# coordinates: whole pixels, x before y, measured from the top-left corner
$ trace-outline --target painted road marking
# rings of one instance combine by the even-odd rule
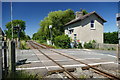
[[[40,60],[36,61],[26,61],[29,62],[34,62],[32,63],[37,62],[49,62],[50,61],[51,63],[51,60],[43,60],[39,61]],[[77,59],[75,60],[80,60],[93,59],[102,59],[100,58],[85,58],[83,59]],[[73,59],[68,59],[66,60],[54,60],[57,61],[71,61]]]
[[[82,50],[89,51],[93,51],[89,49],[84,49]]]
[[[115,58],[116,58],[118,57],[111,55],[107,55]]]
[[[87,59],[102,59],[100,58],[84,58]]]
[[[45,66],[41,67],[36,67],[24,68],[16,68],[16,70],[29,70],[38,69],[49,68],[47,69],[52,68],[61,68],[58,66]],[[82,67],[87,66],[84,64],[75,64],[71,65],[61,65],[64,67]],[[99,63],[92,63],[87,65],[95,65],[104,64],[109,64],[113,63],[117,64],[114,62],[103,62]]]
[[[107,64],[116,63],[114,62],[102,62],[98,63],[93,63],[88,65],[96,65],[103,64]]]
[[[34,63],[38,62],[42,62],[40,61],[26,61],[29,62],[33,63],[36,62]]]

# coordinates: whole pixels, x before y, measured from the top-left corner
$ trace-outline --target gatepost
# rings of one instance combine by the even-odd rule
[[[11,41],[9,41],[9,69],[10,73],[12,72],[13,74],[16,70],[16,62],[15,58],[16,60],[15,55],[15,41],[13,40]]]
[[[118,76],[120,76],[119,74],[120,72],[119,73],[120,67],[120,0],[118,3],[118,12],[116,16],[117,20],[116,18],[117,21],[118,33],[119,44],[118,45],[118,52],[117,56],[118,62]]]
[[[0,26],[0,79],[2,79],[3,73],[2,74],[3,70],[3,56],[2,49],[3,45],[2,45],[4,38],[4,33],[1,28]]]
[[[2,35],[0,34],[0,80],[2,79],[2,73],[3,67],[2,69],[3,64],[2,59]],[[1,31],[0,29],[0,33],[2,33]]]
[[[3,66],[2,61],[2,29],[1,31],[2,23],[2,4],[1,0],[0,1],[0,80],[2,79],[2,64]]]

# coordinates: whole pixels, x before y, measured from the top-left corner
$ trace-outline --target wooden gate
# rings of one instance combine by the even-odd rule
[[[2,50],[3,44],[3,40],[4,34],[2,30],[1,29],[0,27],[0,80],[2,79],[3,66],[3,48]]]

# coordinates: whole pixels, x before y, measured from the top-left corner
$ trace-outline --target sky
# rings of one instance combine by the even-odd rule
[[[95,11],[107,21],[108,22],[104,23],[104,32],[110,32],[117,31],[116,20],[116,14],[118,11],[118,9],[117,2],[13,2],[13,20],[17,20],[16,19],[25,21],[26,23],[26,31],[25,29],[26,34],[30,36],[31,38],[33,34],[37,32],[40,27],[40,21],[44,19],[49,13],[49,12],[53,11],[64,10],[62,11],[69,9],[73,10],[74,12],[79,11],[80,11],[80,8],[87,10],[87,12],[90,12]],[[5,30],[6,30],[5,24],[11,21],[10,16],[10,2],[3,2],[2,5],[2,29]]]

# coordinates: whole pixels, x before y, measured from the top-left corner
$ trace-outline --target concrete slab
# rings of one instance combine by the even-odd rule
[[[20,60],[18,59],[23,59],[27,58],[28,59],[27,62],[32,62],[29,64],[20,65],[17,69],[18,70],[25,70],[25,71],[35,74],[44,75],[49,71],[62,69],[59,66],[50,60],[42,54],[36,49],[31,49],[33,50],[21,50],[17,52],[17,59]],[[108,64],[114,64],[115,61],[116,63],[116,58],[107,54],[103,54],[99,52],[96,52],[91,50],[87,50],[73,49],[52,49],[54,50],[62,52],[64,54],[74,57],[76,59],[89,64],[90,65]],[[86,66],[83,64],[81,64],[78,62],[63,56],[49,50],[45,49],[40,49],[40,50],[53,59],[63,66],[63,67],[68,68],[76,68]]]

